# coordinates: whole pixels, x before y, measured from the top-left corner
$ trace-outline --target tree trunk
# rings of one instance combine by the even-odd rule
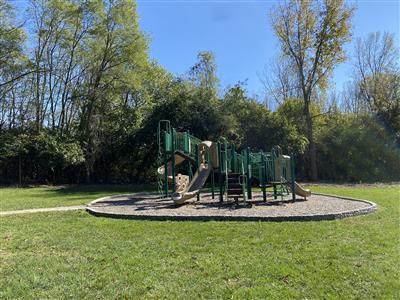
[[[88,160],[88,158],[86,158],[85,166],[86,176],[86,183],[89,184],[91,183],[91,169],[90,164]]]
[[[310,162],[310,167],[311,179],[315,182],[318,178],[317,168],[316,155],[316,151],[314,139],[313,134],[313,129],[312,118],[310,113],[309,106],[310,102],[305,100],[304,105],[304,112],[306,121],[307,133],[307,138],[309,141],[309,146],[308,151]]]

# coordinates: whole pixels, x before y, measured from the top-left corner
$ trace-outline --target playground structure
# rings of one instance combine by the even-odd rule
[[[200,201],[200,192],[209,177],[212,199],[214,199],[217,187],[220,202],[233,198],[237,204],[240,199],[247,201],[252,199],[252,186],[261,187],[263,197],[263,201],[267,201],[267,188],[272,187],[274,200],[285,194],[291,193],[293,202],[296,200],[296,195],[306,198],[312,195],[310,191],[302,188],[295,180],[294,163],[293,156],[283,155],[280,146],[273,147],[270,152],[252,152],[247,148],[239,152],[235,149],[234,145],[230,143],[224,138],[220,138],[217,142],[207,141],[202,141],[186,132],[181,132],[172,127],[168,120],[159,121],[157,137],[158,141],[158,186],[159,192],[165,197],[171,197],[175,204],[183,204],[186,200],[196,197]]]

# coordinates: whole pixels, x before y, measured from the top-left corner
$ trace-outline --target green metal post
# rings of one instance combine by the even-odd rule
[[[224,181],[224,192],[226,192],[228,187],[228,173],[229,169],[228,162],[228,143],[226,139],[224,139],[224,157],[223,161],[224,165],[224,176],[225,180]]]
[[[216,198],[215,197],[215,182],[214,173],[214,169],[212,169],[211,180],[211,187],[212,199]]]
[[[277,199],[277,194],[278,196],[277,192],[276,181],[275,183],[274,181],[273,186],[274,199]]]
[[[167,156],[166,149],[164,149],[164,191],[165,197],[168,197],[168,160]],[[166,148],[165,146],[164,148]]]
[[[247,189],[248,199],[252,199],[252,177],[250,167],[251,167],[250,154],[250,150],[249,146],[246,150],[246,166],[247,184]]]
[[[167,152],[168,148],[167,140],[168,139],[164,138],[164,187],[165,197],[168,197],[168,192],[169,188],[168,183],[168,156]],[[165,130],[164,132],[164,136],[166,136],[167,132]]]
[[[176,186],[175,169],[175,153],[176,143],[175,136],[176,138],[176,133],[174,128],[173,127],[171,132],[172,148],[171,158],[172,182],[172,188],[173,194],[176,190]]]
[[[164,173],[164,191],[165,197],[168,197],[168,144],[168,133],[169,135],[171,129],[170,122],[167,120],[160,120],[158,126],[157,139],[158,137],[158,145],[159,149],[158,151],[161,159],[162,152],[163,153]],[[166,124],[165,125],[164,131],[162,128],[162,124]],[[163,145],[163,150],[161,150],[161,145]]]
[[[295,169],[294,156],[293,153],[290,157],[291,175],[291,182],[292,196],[292,200],[294,201],[296,200],[295,187]]]
[[[219,179],[218,177],[219,183],[219,201],[222,202],[223,202],[223,179],[222,175],[223,171],[223,160],[221,148],[221,144],[219,141],[217,144],[218,157],[219,165]]]
[[[233,145],[231,145],[231,170],[232,172],[236,172],[236,163],[235,161],[236,157],[235,153],[235,149]]]
[[[195,158],[196,158],[195,162],[196,166],[196,170],[200,169],[199,168],[199,147],[197,144],[195,147]],[[198,193],[197,196],[197,201],[201,200],[200,199],[200,193]]]
[[[277,182],[275,176],[276,176],[275,171],[275,153],[273,148],[271,152],[272,160],[272,167],[273,183],[273,189],[274,199],[277,199],[277,195],[276,182]]]
[[[189,136],[187,130],[184,134],[184,151],[185,153],[189,153]]]
[[[261,153],[261,181],[263,196],[263,201],[266,202],[266,161],[265,157],[263,153]]]
[[[191,164],[189,160],[187,160],[186,163],[187,173],[189,177],[189,181],[191,181],[192,177],[192,175]]]

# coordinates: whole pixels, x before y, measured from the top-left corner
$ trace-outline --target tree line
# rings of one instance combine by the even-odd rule
[[[221,136],[227,137],[239,149],[249,146],[256,150],[267,150],[279,144],[286,153],[295,153],[298,178],[305,180],[368,181],[392,181],[400,179],[400,88],[399,55],[392,34],[373,33],[356,41],[353,58],[354,76],[340,93],[331,86],[331,74],[335,67],[348,58],[342,46],[351,39],[351,19],[354,9],[341,1],[307,1],[291,0],[277,4],[270,13],[270,20],[282,48],[268,68],[264,81],[266,89],[266,99],[250,97],[243,82],[221,89],[216,72],[217,66],[212,52],[199,52],[196,63],[182,76],[174,76],[148,56],[149,40],[139,27],[135,1],[131,0],[32,0],[27,13],[27,22],[20,21],[22,17],[8,1],[0,0],[0,182],[5,184],[20,183],[134,183],[154,180],[157,161],[156,129],[159,119],[169,119],[176,128],[187,130],[202,139],[216,140]]]

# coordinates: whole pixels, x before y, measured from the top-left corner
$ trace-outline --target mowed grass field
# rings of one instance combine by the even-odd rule
[[[400,287],[400,229],[399,225],[400,203],[399,186],[369,187],[313,187],[315,191],[361,198],[378,203],[378,211],[372,214],[334,221],[308,222],[169,222],[120,220],[94,217],[83,211],[43,213],[14,216],[0,217],[0,299],[58,299],[62,298],[83,299],[126,299],[147,298],[194,299],[198,298],[269,299],[398,299]],[[39,189],[5,189],[8,195],[18,195],[16,203],[2,196],[2,208],[19,209],[34,205],[43,207],[47,205],[87,202],[111,191],[95,188],[81,187],[73,192],[64,194]],[[38,200],[32,196],[37,192],[44,196]],[[121,192],[128,188],[121,187]]]
[[[131,193],[142,191],[149,191],[154,189],[154,187],[140,186],[96,185],[72,185],[68,186],[46,186],[31,188],[0,188],[0,211],[4,211],[24,209],[39,208],[76,205],[87,204],[91,201],[101,197],[118,194]]]

